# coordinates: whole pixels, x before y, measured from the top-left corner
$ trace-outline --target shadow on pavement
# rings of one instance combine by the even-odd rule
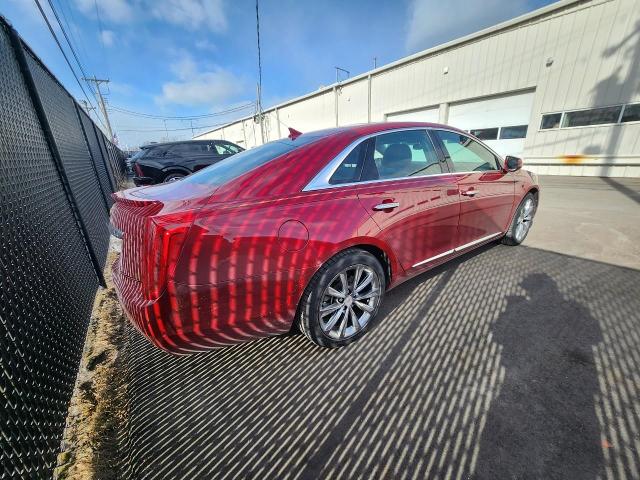
[[[489,479],[506,478],[600,478],[602,471],[603,457],[594,400],[599,388],[593,348],[602,341],[600,325],[579,302],[564,299],[552,278],[543,273],[531,273],[520,282],[525,294],[508,296],[506,309],[491,327],[492,338],[501,348],[501,364],[505,372],[499,394],[490,407],[485,428],[482,435],[476,477]]]
[[[516,247],[490,246],[413,279],[388,294],[376,328],[356,344],[340,350],[321,350],[299,335],[267,339],[191,357],[174,357],[153,348],[133,330],[131,336],[129,436],[122,446],[130,477],[149,479],[182,478],[504,478],[639,478],[640,458],[640,272],[526,247]]]

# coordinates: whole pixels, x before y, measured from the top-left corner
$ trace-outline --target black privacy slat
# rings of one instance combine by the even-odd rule
[[[107,219],[112,185],[116,185],[106,168],[93,124],[88,118],[80,117],[77,105],[71,97],[21,42],[2,17],[0,17],[0,479],[51,478],[60,446],[68,407],[77,373],[98,281],[96,262],[104,265],[108,247]],[[112,147],[115,154],[121,156],[119,149]]]
[[[84,111],[80,110],[80,115],[92,157],[96,167],[102,193],[110,207],[113,203],[111,196],[113,190],[112,185],[107,171],[106,160],[103,156],[102,151],[99,146],[94,127],[92,122]]]
[[[83,136],[77,113],[72,99],[68,94],[31,55],[27,54],[27,60],[41,100],[68,178],[72,192],[101,266],[105,265],[109,239],[108,226],[108,213],[97,176],[90,157],[89,150]]]

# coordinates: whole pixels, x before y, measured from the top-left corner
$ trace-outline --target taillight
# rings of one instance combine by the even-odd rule
[[[167,281],[173,277],[181,250],[194,217],[194,212],[180,212],[180,214],[157,217],[148,219],[148,224],[145,255],[146,263],[142,280],[145,297],[150,300],[155,300],[161,295],[167,285]]]

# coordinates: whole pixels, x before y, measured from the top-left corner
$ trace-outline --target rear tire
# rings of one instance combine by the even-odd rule
[[[502,239],[502,243],[508,245],[513,246],[521,244],[528,234],[533,223],[533,219],[537,209],[537,201],[535,195],[529,192],[522,200],[515,213],[508,231]]]
[[[361,249],[353,248],[339,253],[327,261],[316,273],[305,290],[299,305],[297,323],[300,329],[308,339],[320,346],[328,348],[337,348],[345,346],[357,340],[371,328],[383,299],[386,287],[385,274],[378,260],[371,254]]]
[[[185,177],[185,175],[180,173],[169,173],[165,178],[163,182],[163,183],[167,183],[179,180]]]

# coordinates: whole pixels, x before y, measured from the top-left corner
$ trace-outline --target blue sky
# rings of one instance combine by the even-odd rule
[[[111,120],[122,147],[160,140],[166,136],[164,120],[129,115],[114,108],[165,116],[182,116],[208,114],[238,108],[255,101],[257,76],[255,3],[251,0],[50,0],[72,41],[87,74],[110,79],[107,96]],[[334,66],[341,66],[356,75],[371,69],[376,56],[378,66],[552,3],[548,0],[441,0],[353,1],[260,0],[260,26],[263,74],[263,105],[268,106],[312,91],[335,80]],[[49,32],[33,0],[1,0],[0,11],[77,99],[84,97]],[[166,125],[170,139],[191,138],[191,121],[167,119]],[[251,113],[252,106],[232,113],[193,121],[195,128],[226,122]],[[60,38],[64,41],[47,0],[39,0]]]

